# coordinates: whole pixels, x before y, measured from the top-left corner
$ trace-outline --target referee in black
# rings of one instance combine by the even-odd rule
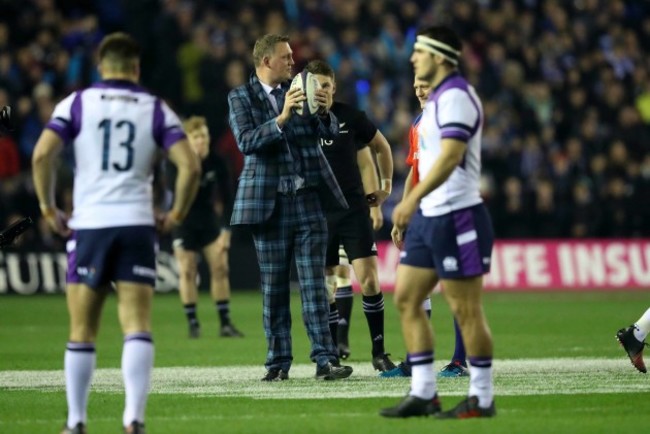
[[[391,192],[393,164],[390,146],[380,131],[374,126],[365,113],[343,103],[332,101],[335,90],[335,74],[330,65],[320,60],[315,60],[306,65],[306,70],[314,74],[328,95],[329,110],[334,113],[339,123],[339,136],[332,140],[321,139],[322,149],[349,204],[349,209],[332,211],[327,210],[328,240],[326,259],[326,278],[330,304],[330,330],[336,343],[338,320],[337,303],[334,296],[337,282],[334,269],[339,263],[339,243],[343,246],[350,262],[360,283],[363,296],[363,308],[368,324],[372,346],[372,363],[374,368],[383,372],[396,367],[385,352],[384,341],[384,298],[379,286],[377,260],[377,252],[370,212],[382,214],[379,207]],[[381,182],[381,189],[377,176],[377,169],[371,149],[376,154]]]
[[[173,230],[172,234],[174,253],[179,267],[179,293],[189,325],[189,337],[194,338],[200,337],[200,326],[197,314],[198,288],[196,283],[198,254],[202,252],[210,272],[210,290],[220,322],[220,337],[243,337],[242,333],[232,324],[230,317],[230,288],[228,258],[231,233],[228,225],[232,211],[233,198],[228,170],[222,159],[210,150],[210,136],[205,117],[193,116],[186,120],[183,125],[191,147],[201,161],[202,171],[200,185],[191,209],[181,225]],[[176,172],[172,165],[168,165],[169,185],[175,185]],[[218,202],[221,209],[217,210]]]

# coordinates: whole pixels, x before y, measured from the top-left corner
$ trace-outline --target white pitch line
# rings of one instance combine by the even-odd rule
[[[306,364],[294,365],[290,372],[290,381],[266,383],[259,381],[265,370],[260,366],[184,367],[165,367],[155,368],[152,380],[152,393],[163,394],[183,394],[218,397],[245,397],[264,399],[354,398],[402,396],[409,387],[409,379],[380,379],[369,363],[352,363],[354,374],[347,380],[331,382],[313,380],[315,366]],[[626,358],[622,357],[615,359],[578,359],[574,358],[502,360],[495,360],[495,391],[497,395],[534,395],[650,392],[650,378],[635,371]],[[0,390],[33,390],[59,392],[65,389],[64,373],[60,370],[43,371],[0,371]],[[120,369],[98,369],[93,377],[92,391],[106,393],[123,393],[122,378]],[[468,382],[466,378],[454,379],[439,379],[438,386],[441,395],[452,395],[461,396],[467,393]],[[441,362],[436,369],[443,367]]]

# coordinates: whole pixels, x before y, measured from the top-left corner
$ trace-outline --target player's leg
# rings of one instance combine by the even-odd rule
[[[616,338],[627,353],[634,367],[642,373],[648,373],[643,358],[643,350],[646,345],[645,340],[650,331],[650,307],[639,319],[639,320],[629,327],[620,329],[616,334]]]
[[[492,364],[493,352],[493,343],[491,333],[482,306],[482,276],[477,276],[461,279],[443,279],[445,299],[446,298],[462,332],[469,360],[470,384],[468,395],[468,400],[459,404],[468,408],[458,408],[454,410],[471,413],[473,405],[478,407],[478,411],[481,416],[494,416],[494,398]],[[449,417],[459,417],[456,413]],[[471,402],[474,398],[476,402]]]
[[[340,237],[361,288],[363,309],[368,325],[372,347],[372,363],[374,368],[383,372],[396,367],[386,354],[384,343],[384,297],[379,284],[377,260],[377,250],[374,238],[374,234],[368,208],[364,207],[348,211],[345,218],[340,223]]]
[[[460,327],[469,362],[470,382],[468,397],[453,409],[439,414],[443,418],[491,417],[495,414],[492,366],[493,352],[492,336],[482,306],[483,274],[489,272],[493,235],[489,214],[482,204],[473,207],[456,211],[439,219],[438,245],[435,258],[442,282],[443,292]]]
[[[179,294],[188,323],[190,338],[198,338],[200,335],[200,324],[197,313],[198,291],[196,282],[197,274],[197,252],[187,249],[175,240],[174,245],[174,254],[178,265],[179,275]]]
[[[144,427],[145,411],[153,369],[154,353],[154,346],[151,327],[151,310],[156,274],[155,265],[156,235],[154,227],[139,226],[115,228],[116,240],[113,256],[113,266],[110,280],[115,281],[118,298],[118,315],[124,338],[121,365],[125,389],[125,406],[123,416],[123,425],[129,430],[134,426]]]
[[[349,333],[353,303],[354,299],[350,274],[350,268],[348,259],[343,246],[340,244],[338,253],[339,257],[339,265],[335,267],[336,283],[337,290],[335,295],[339,318],[337,329],[337,339],[339,354],[342,359],[347,359],[350,355]]]
[[[386,417],[405,417],[433,415],[441,409],[437,396],[436,377],[433,370],[434,354],[434,337],[430,322],[421,305],[438,279],[435,270],[402,264],[397,267],[395,295],[395,303],[399,312],[402,330],[407,350],[407,361],[411,368],[412,374],[409,394],[395,406],[383,409],[380,414]]]
[[[329,310],[329,328],[334,346],[338,349],[338,335],[337,335],[339,319],[339,313],[336,301],[337,283],[337,278],[335,274],[335,269],[338,265],[338,236],[336,232],[336,225],[328,218],[328,238],[325,263],[325,280],[328,298]]]
[[[125,388],[125,406],[123,416],[123,426],[128,427],[134,424],[143,426],[145,418],[145,411],[150,385],[154,359],[154,346],[151,331],[151,307],[153,296],[153,286],[139,283],[118,281],[116,285],[118,296],[118,314],[124,337],[121,365]]]
[[[441,410],[437,395],[436,377],[433,370],[434,354],[434,336],[430,322],[423,308],[423,302],[439,279],[435,268],[433,251],[430,244],[434,238],[434,226],[430,220],[419,214],[414,215],[405,237],[404,248],[397,270],[395,292],[395,303],[400,314],[401,327],[407,350],[407,362],[412,368],[411,387],[408,395],[396,406],[384,409],[380,414],[386,417],[404,417],[433,415]]]
[[[102,308],[108,291],[108,287],[94,290],[83,284],[68,283],[66,287],[66,298],[70,321],[70,332],[64,359],[64,368],[66,383],[66,394],[68,409],[66,426],[72,429],[81,424],[85,426],[87,422],[87,406],[91,380],[96,364],[95,342],[99,330]]]
[[[220,336],[225,337],[242,337],[244,336],[232,323],[230,316],[230,286],[229,275],[228,250],[221,247],[217,240],[204,247],[203,252],[209,267],[210,273],[210,291],[218,313],[220,322]]]
[[[86,422],[87,415],[86,411],[91,380],[96,364],[95,343],[99,328],[102,309],[109,287],[106,282],[101,283],[105,270],[105,265],[112,240],[101,230],[82,230],[74,232],[66,245],[68,264],[66,278],[66,298],[70,321],[70,331],[64,359],[64,367],[66,382],[66,395],[68,407],[68,415],[64,431],[76,429],[83,432]]]
[[[352,266],[361,286],[364,313],[366,317],[372,344],[372,363],[374,368],[382,372],[396,368],[394,364],[387,355],[385,350],[384,339],[385,332],[384,327],[384,298],[379,286],[376,255],[352,259]]]
[[[453,322],[454,324],[454,330],[455,340],[454,353],[449,364],[445,365],[438,374],[438,377],[445,378],[469,377],[469,373],[466,360],[467,356],[461,330],[455,317],[454,318]],[[441,292],[441,283],[438,288],[434,289],[434,292]]]

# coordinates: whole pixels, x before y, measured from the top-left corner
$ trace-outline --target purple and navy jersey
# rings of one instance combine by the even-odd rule
[[[425,178],[441,153],[441,141],[446,138],[456,139],[467,143],[466,152],[462,161],[443,184],[422,199],[420,205],[423,215],[428,216],[444,215],[453,211],[473,206],[482,202],[479,191],[481,163],[481,138],[483,122],[483,112],[481,103],[473,87],[459,73],[452,73],[443,80],[430,94],[425,106],[418,129],[419,136],[418,165],[421,180]]]
[[[164,102],[133,82],[121,80],[105,80],[83,90],[72,93],[57,105],[46,127],[57,133],[67,145],[72,145],[75,163],[73,213],[69,226],[73,229],[91,229],[111,227],[142,225],[154,225],[152,190],[153,169],[158,149],[168,149],[175,143],[185,138],[179,118]]]

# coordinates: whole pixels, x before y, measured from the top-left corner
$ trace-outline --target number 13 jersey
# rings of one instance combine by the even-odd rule
[[[86,89],[72,93],[56,106],[51,119],[45,126],[58,134],[67,145],[71,145],[74,157],[73,215],[68,225],[73,229],[90,229],[125,226],[154,225],[152,189],[153,169],[158,148],[168,149],[174,144],[185,137],[179,118],[163,101],[136,84],[125,80],[104,80]]]

